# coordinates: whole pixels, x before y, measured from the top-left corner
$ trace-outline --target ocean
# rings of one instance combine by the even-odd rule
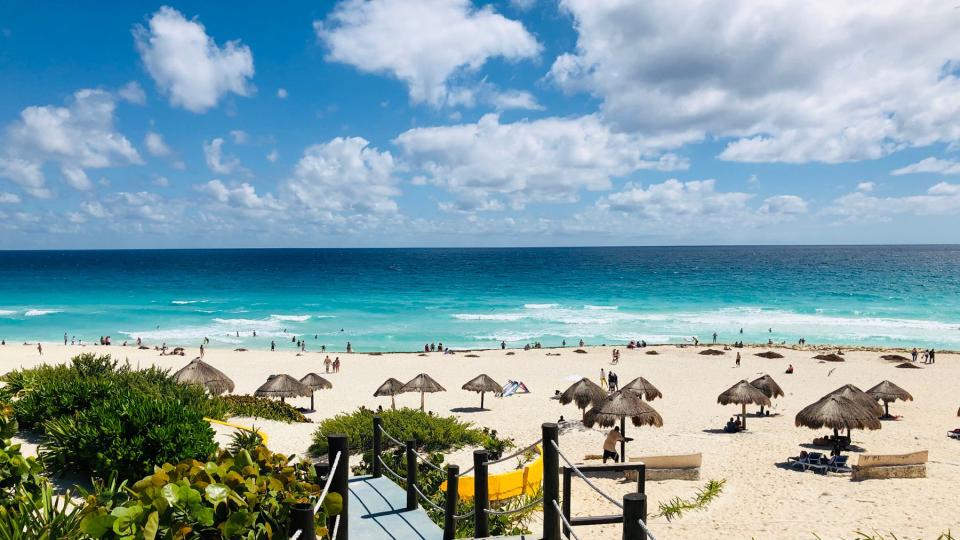
[[[274,340],[280,348],[293,348],[292,336],[306,337],[307,350],[343,350],[349,340],[357,351],[414,351],[433,341],[455,348],[517,346],[538,341],[547,347],[566,343],[611,344],[643,339],[651,343],[710,341],[715,331],[721,341],[795,342],[802,337],[810,344],[823,343],[960,349],[960,246],[633,247],[461,249],[274,249],[82,251],[0,251],[0,337],[9,343],[30,340],[61,341],[64,333],[89,343],[109,334],[114,344],[141,338],[148,343],[196,346],[207,336],[212,346],[266,349]]]

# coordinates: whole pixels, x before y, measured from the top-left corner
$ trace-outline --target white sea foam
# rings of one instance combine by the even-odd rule
[[[312,315],[282,315],[272,314],[269,318],[278,321],[300,322],[304,322],[310,319]]]
[[[0,316],[7,316],[16,315],[17,311],[13,310],[0,310]]]
[[[620,306],[612,305],[614,306],[592,305],[584,305],[583,308],[587,310],[618,310]]]
[[[549,309],[559,307],[559,304],[547,303],[545,304],[525,304],[522,306],[526,309]]]
[[[39,309],[31,309],[26,311],[25,311],[24,315],[28,317],[33,317],[59,313],[63,310],[55,310],[47,309],[49,310]]]
[[[209,301],[207,300],[174,300],[170,303],[176,305],[186,305],[200,303],[206,303]]]
[[[463,314],[457,314],[453,315],[454,318],[460,320],[481,320],[504,321],[518,321],[527,317],[522,314],[513,313],[493,314],[477,314],[465,313]]]

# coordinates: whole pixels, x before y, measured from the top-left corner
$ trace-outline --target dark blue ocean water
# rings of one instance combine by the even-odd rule
[[[308,335],[308,349],[323,344],[341,350],[348,339],[360,350],[413,350],[438,340],[451,347],[495,346],[503,339],[513,346],[539,340],[546,346],[583,339],[590,343],[611,343],[643,338],[650,342],[679,342],[696,335],[703,340],[716,331],[724,341],[744,340],[794,342],[801,336],[812,342],[960,348],[960,246],[838,246],[834,247],[655,247],[617,248],[217,250],[0,252],[0,337],[9,340],[61,340],[64,333],[90,341],[109,334],[115,343],[140,337],[152,343],[197,345],[204,336],[221,346],[268,347],[271,340],[289,348],[291,335]]]

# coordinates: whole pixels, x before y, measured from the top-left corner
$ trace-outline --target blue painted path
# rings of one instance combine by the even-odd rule
[[[367,540],[389,539],[394,540],[441,540],[443,535],[441,528],[434,523],[422,509],[406,511],[406,491],[385,477],[374,478],[368,475],[349,478],[349,534],[351,538]]]

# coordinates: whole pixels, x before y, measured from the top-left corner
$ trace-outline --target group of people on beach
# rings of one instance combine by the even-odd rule
[[[611,392],[616,392],[618,389],[618,377],[616,373],[611,370],[605,374],[605,370],[601,367],[600,374],[600,387]]]
[[[927,364],[931,364],[935,363],[936,350],[932,349],[926,349],[919,353],[917,348],[913,348],[911,352],[912,360],[914,362],[916,362],[919,355],[922,359],[922,363]]]
[[[325,357],[324,361],[325,373],[338,373],[341,365],[341,362],[339,356],[335,357],[335,359],[331,361],[329,355]]]

